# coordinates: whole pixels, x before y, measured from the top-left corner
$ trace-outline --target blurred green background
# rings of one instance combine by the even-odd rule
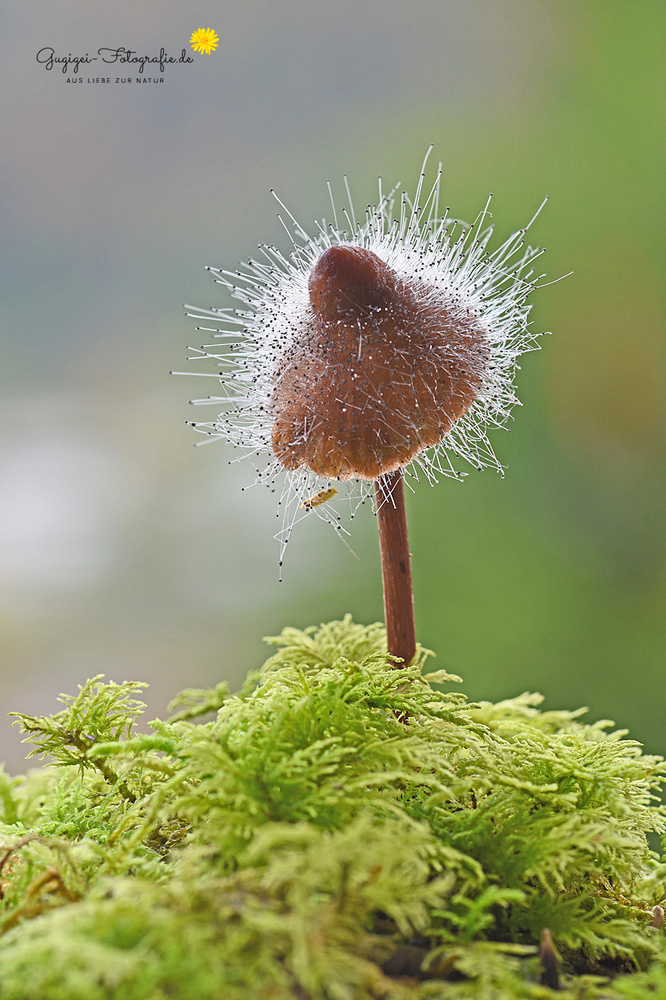
[[[274,496],[261,488],[241,493],[253,474],[221,444],[195,450],[187,399],[201,394],[201,383],[167,377],[199,339],[181,304],[228,305],[203,266],[234,267],[264,240],[287,247],[269,190],[273,186],[306,228],[328,211],[326,178],[343,198],[342,174],[347,172],[357,206],[375,198],[377,174],[413,189],[427,144],[443,164],[443,197],[456,217],[472,220],[492,190],[497,240],[527,222],[546,193],[551,199],[532,231],[550,278],[575,273],[535,295],[534,327],[554,332],[523,363],[512,434],[494,433],[493,444],[508,470],[504,479],[489,471],[420,490],[409,502],[419,639],[438,654],[434,665],[461,674],[470,697],[496,699],[529,689],[544,692],[548,708],[589,705],[594,717],[612,717],[655,752],[664,752],[665,547],[664,134],[665,4],[640,0],[362,0],[249,0],[245,4],[122,0],[113,4],[35,1],[0,7],[0,158],[2,390],[0,433],[0,758],[20,769],[24,753],[5,711],[51,712],[57,695],[95,674],[149,681],[149,710],[157,715],[180,687],[239,680],[264,659],[261,636],[351,613],[367,623],[383,615],[375,522],[367,509],[354,520],[352,542],[358,562],[315,517],[296,527],[280,585]],[[188,66],[166,68],[163,84],[135,83],[136,73],[110,66],[111,84],[74,83],[36,63],[36,50],[52,45],[59,54],[94,52],[102,46],[178,54],[200,26],[217,29],[221,46]]]

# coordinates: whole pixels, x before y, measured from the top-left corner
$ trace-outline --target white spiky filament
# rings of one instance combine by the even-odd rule
[[[265,483],[279,492],[278,512],[282,512],[280,563],[293,525],[312,511],[348,535],[341,523],[341,508],[353,516],[359,504],[372,495],[372,484],[361,480],[338,483],[323,479],[304,467],[289,472],[277,461],[271,447],[272,418],[270,404],[274,369],[303,323],[310,307],[307,284],[312,267],[326,248],[338,245],[360,246],[373,252],[406,282],[427,289],[445,299],[453,312],[458,307],[477,318],[489,346],[489,355],[475,401],[438,444],[419,453],[404,471],[415,482],[423,477],[433,485],[441,475],[460,479],[466,474],[452,466],[451,455],[459,456],[475,468],[490,467],[503,471],[487,436],[488,429],[505,426],[513,407],[520,404],[513,389],[518,356],[534,348],[537,335],[529,329],[529,296],[544,275],[536,275],[532,263],[544,250],[526,245],[525,234],[534,219],[492,252],[487,248],[493,232],[488,202],[471,227],[439,212],[441,166],[434,184],[421,205],[425,176],[422,172],[414,200],[396,188],[384,196],[380,178],[378,203],[367,208],[363,222],[357,222],[351,202],[341,213],[345,226],[341,225],[332,196],[333,220],[319,222],[315,236],[309,236],[285,208],[289,221],[281,219],[293,244],[288,257],[273,245],[260,245],[260,260],[250,260],[234,272],[209,267],[212,274],[244,307],[200,309],[187,306],[189,315],[206,324],[197,327],[222,343],[195,348],[191,359],[214,361],[217,371],[197,374],[218,379],[223,393],[192,401],[195,406],[214,405],[221,411],[211,422],[192,422],[192,426],[208,440],[225,439],[255,466],[255,483]],[[338,491],[333,500],[303,507],[307,499],[333,485]]]

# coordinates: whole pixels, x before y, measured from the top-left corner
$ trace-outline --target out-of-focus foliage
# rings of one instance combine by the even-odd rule
[[[196,335],[180,304],[228,305],[203,269],[206,264],[232,269],[264,240],[288,247],[268,191],[273,186],[306,228],[329,211],[326,177],[342,197],[345,171],[359,209],[375,196],[377,174],[412,188],[429,142],[443,165],[443,196],[456,216],[471,221],[492,191],[498,240],[527,222],[545,194],[551,196],[530,237],[549,248],[543,260],[549,279],[575,272],[535,296],[534,327],[553,331],[519,373],[520,409],[510,434],[493,436],[507,477],[472,473],[465,483],[418,488],[409,509],[419,639],[464,678],[472,697],[498,699],[527,688],[543,690],[548,705],[589,704],[594,714],[617,719],[656,752],[663,751],[665,559],[665,424],[663,164],[666,157],[661,101],[666,6],[650,0],[478,0],[406,5],[403,0],[336,0],[335,4],[251,0],[241,5],[200,7],[201,25],[187,7],[126,0],[95,10],[69,0],[33,0],[10,8],[0,40],[2,198],[0,202],[3,363],[0,433],[0,700],[40,716],[60,690],[74,690],[93,670],[150,681],[149,706],[155,714],[184,679],[203,687],[228,679],[235,686],[260,657],[259,632],[353,613],[357,620],[375,621],[383,614],[375,526],[367,508],[358,513],[350,540],[358,562],[312,516],[293,534],[282,586],[278,585],[275,496],[241,488],[248,482],[223,446],[196,450],[184,424],[201,384],[167,378]],[[71,84],[35,62],[36,36],[65,53],[122,43],[142,51],[179,50],[205,21],[220,34],[220,48],[159,85]],[[18,766],[21,751],[5,719],[1,754]]]
[[[666,830],[666,809],[654,803],[666,766],[606,723],[585,724],[577,712],[541,712],[538,696],[475,704],[447,688],[458,679],[443,671],[422,677],[422,660],[407,669],[387,658],[383,627],[362,628],[348,619],[304,631],[289,629],[270,641],[280,648],[239,693],[189,690],[177,701],[174,721],[154,721],[145,735],[133,732],[139,706],[135,686],[89,682],[53,717],[19,719],[37,753],[50,751],[60,765],[31,772],[22,780],[1,779],[4,824],[1,829],[0,991],[6,1000],[129,1000],[308,997],[312,1000],[424,1000],[429,997],[534,998],[547,996],[537,946],[546,928],[554,945],[549,963],[565,998],[649,996],[651,985],[666,982],[666,948],[656,915],[665,892],[664,873],[646,838]],[[215,722],[195,722],[196,704],[203,711],[218,707]],[[84,757],[80,736],[88,733]]]
[[[519,188],[538,182],[551,199],[537,226],[550,279],[572,270],[573,275],[535,296],[534,323],[554,333],[542,343],[542,355],[529,357],[519,378],[523,405],[510,438],[496,442],[508,469],[504,482],[478,477],[444,496],[424,491],[413,501],[412,516],[422,639],[466,678],[476,696],[499,696],[510,685],[532,684],[546,692],[550,703],[567,703],[571,694],[627,723],[656,749],[662,740],[663,661],[666,638],[666,523],[663,512],[666,477],[666,320],[663,291],[666,261],[662,164],[666,151],[663,117],[663,61],[660,56],[666,10],[656,4],[628,5],[610,2],[560,6],[535,88],[516,117],[511,108],[488,127],[481,157],[472,157],[470,128],[453,150],[456,179],[467,161],[466,193],[491,185],[503,224],[512,219],[508,205],[526,201]],[[645,697],[645,685],[660,697]]]

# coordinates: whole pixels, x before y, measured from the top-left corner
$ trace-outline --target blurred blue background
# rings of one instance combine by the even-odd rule
[[[575,273],[535,296],[534,327],[554,331],[524,361],[512,434],[494,433],[493,444],[508,470],[504,479],[489,471],[421,490],[409,500],[418,635],[441,667],[462,675],[471,698],[498,699],[529,689],[544,692],[548,708],[589,705],[593,716],[613,718],[654,751],[664,752],[665,529],[664,156],[664,4],[640,0],[363,0],[249,0],[245,4],[122,0],[109,4],[35,0],[0,11],[0,161],[2,390],[0,432],[0,758],[21,769],[24,753],[5,711],[51,712],[57,696],[96,674],[149,681],[149,712],[159,715],[179,688],[229,679],[233,687],[265,657],[261,636],[351,614],[366,623],[383,616],[375,522],[367,509],[354,520],[352,543],[358,562],[315,517],[296,527],[280,585],[274,496],[261,488],[241,493],[253,474],[221,444],[195,450],[188,399],[201,394],[201,382],[168,378],[170,368],[183,369],[187,343],[201,343],[181,304],[228,305],[203,266],[233,268],[263,240],[287,247],[269,190],[273,186],[306,228],[328,211],[326,178],[342,198],[345,171],[358,206],[375,199],[377,174],[413,189],[427,144],[443,164],[443,198],[457,217],[472,220],[492,190],[497,240],[527,222],[546,193],[551,199],[532,231],[550,277]],[[35,61],[43,45],[65,54],[122,46],[146,53],[190,51],[195,63],[165,68],[163,84],[135,83],[136,73],[119,67],[81,69],[81,78],[111,76],[111,84],[73,83]],[[221,36],[217,52],[198,56],[188,49],[191,33],[210,26]]]

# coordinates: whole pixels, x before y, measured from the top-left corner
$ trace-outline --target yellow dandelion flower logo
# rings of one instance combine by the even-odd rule
[[[190,41],[191,47],[196,51],[205,54],[209,54],[215,50],[218,46],[219,40],[217,33],[213,29],[207,28],[202,28],[195,31],[192,35]]]

